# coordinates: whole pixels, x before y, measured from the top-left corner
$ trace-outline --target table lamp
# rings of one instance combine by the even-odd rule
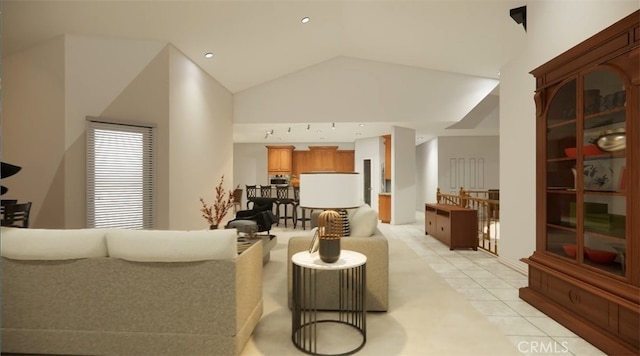
[[[362,205],[358,195],[358,183],[359,173],[355,172],[311,172],[300,174],[300,206],[307,209],[324,210],[318,217],[319,254],[322,261],[329,263],[336,262],[340,256],[340,239],[343,234],[343,218],[336,210],[355,208]]]

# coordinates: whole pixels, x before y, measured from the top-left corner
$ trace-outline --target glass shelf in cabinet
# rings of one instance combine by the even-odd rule
[[[621,107],[602,112],[594,114],[588,115],[584,117],[584,128],[589,129],[596,128],[601,126],[605,126],[618,123],[625,122],[626,116],[625,107]]]
[[[569,119],[555,120],[548,120],[547,123],[547,128],[548,130],[566,127],[569,125],[573,124],[575,125],[577,121],[575,117]]]

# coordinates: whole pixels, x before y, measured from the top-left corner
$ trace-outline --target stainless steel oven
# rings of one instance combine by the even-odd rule
[[[270,185],[274,186],[278,186],[287,185],[289,184],[288,178],[285,176],[279,175],[275,175],[277,176],[271,176],[269,180]]]

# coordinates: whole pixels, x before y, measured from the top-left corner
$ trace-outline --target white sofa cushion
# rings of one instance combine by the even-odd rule
[[[108,232],[106,237],[109,256],[131,261],[148,262],[184,262],[223,259],[234,259],[237,255],[237,229],[200,230],[196,231],[140,230],[115,229]]]
[[[63,260],[85,258],[107,257],[105,234],[110,229],[40,229],[3,227],[1,231],[1,256],[21,260]]]
[[[369,206],[365,204],[358,208],[356,212],[350,217],[350,224],[351,236],[368,237],[372,236],[375,232],[377,227],[378,221],[378,213]]]

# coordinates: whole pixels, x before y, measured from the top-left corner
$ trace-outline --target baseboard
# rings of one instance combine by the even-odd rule
[[[498,262],[499,262],[507,266],[524,275],[524,276],[528,276],[528,268],[526,264],[522,262],[509,260],[503,257],[497,256]]]

